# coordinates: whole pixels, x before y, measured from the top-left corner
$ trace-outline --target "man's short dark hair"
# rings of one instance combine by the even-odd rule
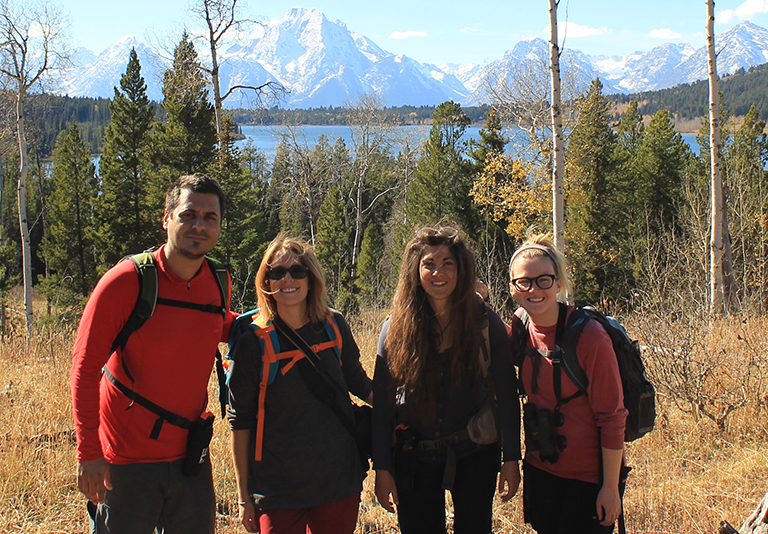
[[[182,189],[185,189],[195,193],[214,194],[218,197],[220,209],[220,217],[223,221],[226,206],[224,194],[217,180],[203,173],[194,173],[194,174],[182,176],[168,187],[166,195],[166,202],[165,209],[169,214],[177,207]]]

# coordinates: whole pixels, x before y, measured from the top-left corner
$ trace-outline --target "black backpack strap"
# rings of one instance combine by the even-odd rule
[[[207,313],[220,314],[226,318],[229,304],[229,281],[227,269],[219,262],[207,257],[205,259],[217,283],[220,295],[221,306],[202,304],[163,298],[157,298],[157,304],[174,307],[195,310]]]
[[[192,427],[193,423],[187,419],[163,408],[124,385],[113,376],[106,366],[104,368],[104,374],[114,386],[124,394],[131,399],[131,404],[125,409],[130,409],[135,402],[158,416],[149,437],[152,439],[158,439],[163,423],[167,422],[184,429],[188,429]]]
[[[592,319],[592,315],[588,310],[581,308],[577,308],[572,312],[563,335],[561,343],[563,354],[563,368],[570,378],[580,391],[586,394],[589,383],[587,375],[579,362],[576,351],[578,340],[582,332],[588,321]]]
[[[217,282],[221,298],[221,307],[224,314],[225,314],[229,311],[230,299],[231,298],[228,269],[220,262],[206,256],[206,260]]]
[[[208,304],[202,304],[163,298],[158,297],[157,300],[157,305],[162,305],[187,309],[195,310],[207,313],[225,315],[225,307]]]
[[[575,351],[575,345],[567,350],[564,347],[565,343],[566,321],[568,313],[567,305],[563,303],[559,303],[559,309],[555,343],[555,350],[550,353],[550,357],[553,363],[553,386],[557,402],[555,409],[555,415],[559,413],[561,407],[577,397],[586,394],[586,388],[582,390],[577,382],[578,391],[574,394],[566,398],[562,398],[562,372],[564,368],[568,372],[569,367],[573,367],[573,362],[567,360],[571,359],[570,353],[572,353],[572,358],[576,358]],[[576,359],[576,364],[586,380],[586,375]]]

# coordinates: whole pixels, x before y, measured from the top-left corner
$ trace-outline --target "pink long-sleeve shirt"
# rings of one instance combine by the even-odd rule
[[[579,396],[561,407],[564,418],[564,425],[558,429],[558,434],[566,436],[567,447],[559,453],[559,459],[556,463],[542,462],[538,452],[526,452],[525,460],[535,467],[560,477],[599,484],[599,469],[602,447],[622,450],[627,412],[623,402],[623,393],[617,361],[610,338],[601,325],[595,321],[589,321],[579,338],[576,349],[577,357],[588,378],[589,384],[587,394]],[[539,356],[541,361],[538,373],[538,393],[532,393],[532,357],[522,358],[521,381],[528,396],[527,401],[535,404],[539,408],[546,408],[552,412],[557,404],[553,382],[554,367],[550,358]],[[553,350],[555,346],[556,325],[549,327],[538,327],[530,321],[527,345],[536,349]],[[561,383],[562,387],[561,398],[565,399],[579,391],[563,369]],[[515,335],[516,328],[511,328],[511,343],[518,365],[522,356],[517,354],[519,345]],[[569,307],[569,313],[574,309]]]

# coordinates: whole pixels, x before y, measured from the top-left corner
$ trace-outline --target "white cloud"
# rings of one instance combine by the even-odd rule
[[[734,10],[738,17],[743,20],[748,20],[760,13],[768,13],[768,0],[746,0]]]
[[[480,23],[479,23],[474,26],[471,26],[463,28],[458,31],[461,33],[469,33],[476,32],[480,31]]]
[[[578,38],[589,37],[609,33],[607,28],[594,28],[565,21],[558,23],[558,31],[560,39],[567,38]],[[544,30],[549,34],[549,26]]]
[[[666,28],[660,29],[655,29],[650,32],[648,36],[649,38],[658,39],[666,39],[664,40],[673,39],[678,39],[682,37],[681,34],[675,32],[670,29]]]
[[[406,39],[416,37],[426,37],[428,34],[424,31],[409,30],[404,32],[396,31],[392,32],[388,37],[390,39]]]
[[[728,9],[720,12],[716,14],[715,19],[715,23],[730,23],[734,17],[736,13],[732,10]]]

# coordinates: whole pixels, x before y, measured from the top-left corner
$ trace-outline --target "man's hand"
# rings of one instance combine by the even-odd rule
[[[511,499],[517,492],[521,478],[518,463],[517,461],[513,461],[509,462],[505,462],[502,464],[499,476],[498,490],[502,502],[505,502]]]
[[[394,479],[391,473],[385,470],[376,470],[375,475],[375,493],[378,500],[382,507],[391,513],[395,512],[394,506],[400,503]]]
[[[110,464],[103,458],[86,462],[78,462],[77,475],[78,488],[93,504],[104,503],[105,492],[112,489],[110,471]]]

